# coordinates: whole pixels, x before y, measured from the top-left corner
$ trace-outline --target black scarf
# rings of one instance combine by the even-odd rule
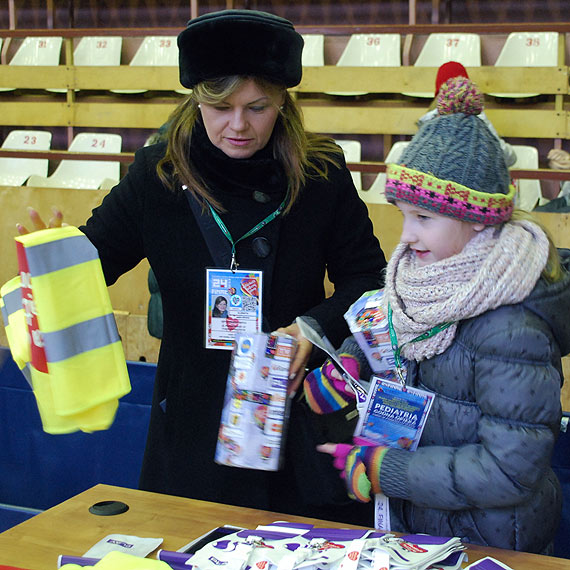
[[[193,164],[215,198],[221,201],[225,209],[231,211],[235,199],[245,200],[264,205],[271,204],[271,206],[261,209],[273,211],[285,197],[287,185],[285,173],[281,165],[272,155],[273,140],[271,139],[265,147],[247,159],[237,159],[229,157],[211,143],[201,120],[197,120],[193,131],[190,152],[190,158]]]

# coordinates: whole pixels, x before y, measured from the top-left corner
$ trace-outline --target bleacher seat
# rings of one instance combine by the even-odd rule
[[[53,174],[49,177],[31,176],[27,182],[27,186],[87,189],[97,189],[104,181],[108,183],[107,179],[112,179],[118,182],[120,175],[120,163],[115,161],[64,160],[60,163]],[[99,153],[117,153],[121,152],[122,139],[120,135],[101,133],[82,133],[75,136],[68,150],[72,152]]]
[[[480,38],[478,34],[466,33],[432,33],[428,37],[413,66],[422,67],[438,67],[449,61],[455,61],[460,63],[467,67],[476,67],[481,66],[481,55]],[[402,94],[409,96],[428,98],[434,98],[434,91],[429,92],[410,92]]]
[[[61,49],[63,37],[26,37],[19,47],[8,65],[21,66],[59,66]],[[0,91],[13,91],[15,88],[3,87]]]
[[[361,143],[357,140],[335,140],[335,143],[340,146],[344,153],[345,159],[347,163],[357,163],[361,161]],[[361,172],[351,171],[353,182],[357,190],[360,191],[362,187],[361,176]]]
[[[0,185],[13,186],[18,186],[24,184],[30,175],[46,176],[48,171],[48,159],[28,158],[18,158],[0,157]],[[52,132],[46,131],[15,130],[10,132],[2,144],[1,149],[22,150],[50,150]]]
[[[176,36],[149,36],[145,37],[129,64],[131,66],[178,66],[178,49]],[[113,89],[112,92],[126,94],[143,93],[148,90],[135,90]],[[186,90],[181,90],[177,92],[189,92]]]
[[[364,67],[399,67],[401,64],[401,38],[400,34],[354,34],[350,37],[346,46],[337,63],[337,66]],[[332,95],[363,95],[367,92],[327,92]]]
[[[121,61],[122,37],[116,36],[86,36],[81,39],[74,50],[73,62],[75,66],[119,66]],[[65,93],[66,89],[57,89],[48,89],[48,91]]]
[[[513,183],[516,187],[515,206],[520,209],[527,211],[531,211],[537,206],[542,194],[540,180],[536,179],[513,179]],[[516,161],[511,167],[511,169],[521,169],[530,170],[539,168],[539,160],[538,151],[536,147],[525,145],[512,145],[517,157]]]
[[[372,204],[386,204],[388,203],[385,197],[385,193],[386,173],[380,172],[368,190],[359,190],[359,196],[364,202]],[[387,155],[384,163],[396,162],[399,159],[407,145],[409,144],[409,141],[399,141],[394,143]]]
[[[304,34],[302,36],[304,41],[304,45],[302,53],[302,67],[317,66],[324,66],[324,34]]]
[[[558,33],[554,32],[516,32],[509,35],[495,63],[496,67],[544,67],[557,66],[558,42]],[[540,95],[537,93],[492,93],[491,95],[498,97],[511,98],[525,98]]]

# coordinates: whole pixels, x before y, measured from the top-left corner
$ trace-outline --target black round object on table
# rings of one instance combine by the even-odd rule
[[[89,512],[95,515],[104,516],[111,516],[121,514],[125,512],[129,509],[128,505],[122,502],[118,501],[101,501],[94,504],[89,508]]]

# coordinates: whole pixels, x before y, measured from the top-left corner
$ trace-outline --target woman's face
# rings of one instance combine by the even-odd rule
[[[222,300],[218,302],[217,307],[220,312],[224,312],[226,310],[227,306],[227,304],[225,300]]]
[[[206,132],[212,144],[221,150],[228,156],[232,158],[243,159],[249,158],[266,146],[271,136],[279,112],[278,107],[283,103],[284,95],[278,92],[272,93],[265,92],[251,79],[245,82],[229,96],[221,102],[214,105],[206,103],[201,103],[200,108]]]

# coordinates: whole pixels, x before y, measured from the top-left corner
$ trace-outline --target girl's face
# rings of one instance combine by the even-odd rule
[[[227,304],[225,300],[221,300],[223,301],[219,301],[217,305],[218,310],[221,312],[225,311],[227,307]]]
[[[229,96],[221,102],[214,105],[206,103],[201,103],[200,108],[206,132],[212,144],[221,150],[228,156],[232,158],[249,158],[267,145],[273,131],[279,112],[278,108],[283,102],[284,96],[281,92],[267,93],[251,79],[244,83]]]
[[[476,224],[458,220],[432,212],[426,209],[401,201],[396,201],[396,205],[403,214],[403,228],[400,240],[407,244],[416,257],[420,267],[425,266],[460,253],[468,242],[484,228],[484,224]]]

